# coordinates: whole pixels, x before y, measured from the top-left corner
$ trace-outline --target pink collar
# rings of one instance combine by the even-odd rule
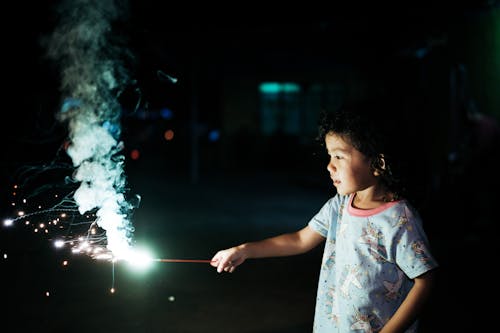
[[[352,202],[354,197],[354,194],[350,194],[348,202],[348,206],[347,209],[348,213],[354,216],[365,217],[372,216],[377,214],[397,204],[399,200],[397,201],[388,202],[376,208],[370,209],[362,209],[356,208],[352,206]]]

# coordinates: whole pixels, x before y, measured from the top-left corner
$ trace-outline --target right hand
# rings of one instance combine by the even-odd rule
[[[211,260],[211,265],[217,268],[217,272],[220,273],[224,271],[231,273],[236,269],[236,267],[243,263],[247,258],[245,252],[241,246],[238,246],[219,251],[215,254]]]

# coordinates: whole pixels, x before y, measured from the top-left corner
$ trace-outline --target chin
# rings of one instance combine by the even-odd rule
[[[340,189],[337,188],[337,193],[340,195],[349,195],[353,193],[354,192],[350,192]]]
[[[347,193],[344,191],[338,188],[336,190],[338,194],[342,195],[346,195]]]

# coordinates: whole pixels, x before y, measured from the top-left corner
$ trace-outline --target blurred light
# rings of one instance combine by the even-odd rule
[[[138,149],[133,149],[130,154],[131,159],[135,160],[139,159],[140,155],[140,153]]]
[[[289,82],[284,83],[272,82],[264,82],[260,84],[259,89],[261,93],[266,94],[290,93],[295,93],[300,91],[300,87],[298,84]]]
[[[174,131],[170,129],[165,131],[164,136],[165,140],[169,141],[173,139],[174,137]]]
[[[173,116],[173,111],[165,107],[160,110],[160,114],[161,118],[166,119],[171,119]]]
[[[7,226],[12,226],[13,224],[13,220],[9,219],[5,219],[3,224],[5,225],[3,226],[9,227]]]
[[[416,58],[421,59],[423,59],[429,52],[430,51],[426,48],[420,48],[416,50],[415,53]]]
[[[260,92],[265,93],[278,93],[280,90],[280,84],[275,82],[268,82],[266,83],[261,83],[259,87]]]
[[[173,118],[174,116],[174,112],[170,109],[167,107],[163,107],[163,108],[155,110],[143,109],[138,109],[135,113],[135,117],[139,119],[145,120],[150,119],[163,119],[168,120]]]
[[[220,136],[220,134],[219,130],[212,130],[209,132],[208,139],[213,142],[214,142],[218,140],[219,140]]]
[[[298,84],[294,83],[283,83],[281,88],[283,92],[291,93],[295,92],[299,92],[300,91],[300,87]]]

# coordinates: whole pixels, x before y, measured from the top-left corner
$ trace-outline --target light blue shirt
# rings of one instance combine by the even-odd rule
[[[325,246],[319,279],[314,324],[314,333],[351,332],[361,332],[365,333],[378,332],[399,307],[413,285],[412,279],[438,266],[430,252],[426,235],[422,227],[421,219],[412,206],[405,200],[390,202],[374,209],[364,210],[354,208],[351,204],[353,195],[337,195],[325,203],[318,213],[308,222],[311,228],[326,238]],[[406,332],[416,332],[416,323]]]

